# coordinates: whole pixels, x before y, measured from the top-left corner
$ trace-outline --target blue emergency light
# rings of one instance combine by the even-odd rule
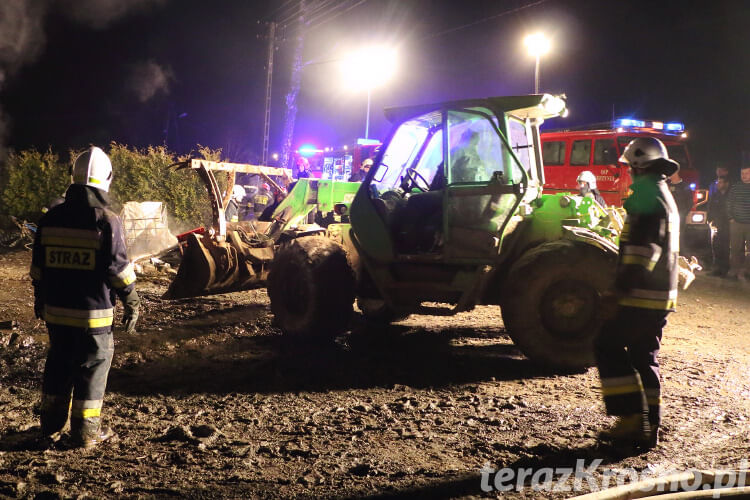
[[[677,122],[671,122],[665,124],[665,128],[667,131],[678,132],[683,132],[685,127],[684,128],[684,124]]]
[[[649,128],[660,130],[664,130],[665,132],[680,133],[684,132],[685,128],[684,124],[679,122],[672,122],[666,123],[655,121],[648,121],[629,118],[620,118],[615,121],[615,127],[620,127],[624,128],[628,127]]]
[[[302,146],[298,149],[298,152],[301,156],[308,157],[312,156],[321,151],[314,146],[312,145],[307,144]]]
[[[645,127],[645,121],[632,119],[628,118],[622,118],[617,120],[617,126],[622,127]]]

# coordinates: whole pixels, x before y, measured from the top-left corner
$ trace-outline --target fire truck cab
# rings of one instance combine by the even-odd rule
[[[699,187],[699,172],[693,167],[687,145],[687,133],[683,124],[675,122],[670,123],[623,118],[611,122],[581,129],[571,129],[543,132],[541,136],[545,178],[544,191],[549,192],[574,192],[578,190],[577,179],[580,173],[587,170],[595,175],[598,189],[608,205],[621,207],[628,196],[632,181],[627,165],[618,161],[626,145],[635,138],[647,136],[658,138],[666,145],[670,157],[680,164],[680,175],[693,191],[693,206],[687,218],[686,234],[682,238],[685,247],[683,253],[694,252],[703,258],[710,257],[710,244],[711,232],[706,212],[701,210],[708,200],[708,191]]]

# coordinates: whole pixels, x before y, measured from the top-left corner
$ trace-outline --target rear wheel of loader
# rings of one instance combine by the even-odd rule
[[[281,249],[274,259],[268,279],[268,292],[271,302],[271,308],[279,325],[285,334],[289,335],[332,339],[348,327],[353,308],[355,281],[353,272],[348,262],[344,248],[323,236],[302,237],[290,242]]]
[[[594,365],[593,342],[601,327],[603,321],[600,304],[601,293],[611,289],[617,257],[591,245],[562,240],[543,244],[529,251],[514,264],[507,279],[502,302],[502,315],[507,330],[512,339],[527,357],[539,363],[565,369],[579,369]]]

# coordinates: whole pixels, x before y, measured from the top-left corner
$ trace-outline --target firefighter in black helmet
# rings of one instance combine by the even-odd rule
[[[596,356],[607,413],[619,417],[614,427],[601,435],[602,439],[649,449],[656,445],[661,416],[661,389],[659,365],[657,357],[668,313],[675,310],[677,295],[679,244],[679,213],[665,179],[679,169],[679,164],[669,158],[666,148],[658,139],[646,137],[630,141],[619,160],[629,165],[633,179],[632,194],[624,204],[627,215],[621,236],[614,291],[604,299],[613,302],[615,309],[610,319],[606,321],[595,343]]]
[[[34,289],[36,317],[46,320],[50,344],[43,377],[41,416],[41,429],[44,436],[52,436],[62,431],[70,417],[71,440],[77,446],[89,448],[115,435],[110,428],[101,424],[101,409],[114,348],[112,329],[114,313],[114,294],[122,300],[125,312],[123,321],[129,334],[134,332],[138,316],[139,300],[135,287],[135,272],[127,257],[121,221],[107,206],[109,188],[112,178],[112,168],[109,158],[100,148],[93,147],[76,158],[72,171],[72,183],[66,193],[64,202],[50,209],[40,220],[34,243],[30,273]]]

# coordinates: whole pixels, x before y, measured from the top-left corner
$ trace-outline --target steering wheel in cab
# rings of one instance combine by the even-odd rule
[[[420,173],[414,168],[406,168],[402,184],[402,186],[407,194],[414,188],[415,188],[422,192],[426,192],[430,191],[430,182]]]

